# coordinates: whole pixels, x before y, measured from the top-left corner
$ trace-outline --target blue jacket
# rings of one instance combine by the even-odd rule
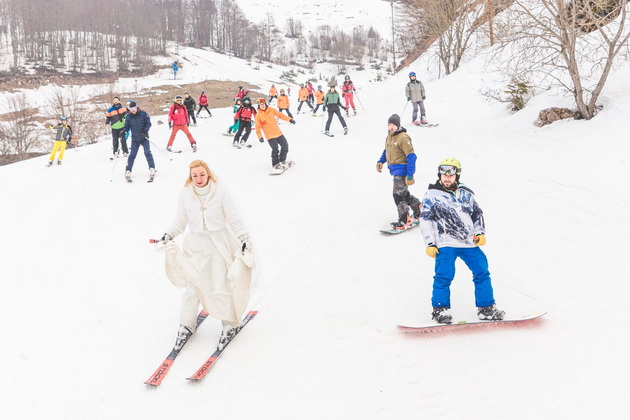
[[[123,132],[126,133],[131,129],[132,137],[132,141],[136,141],[139,142],[149,138],[148,132],[151,126],[150,116],[144,111],[139,109],[136,113],[129,112],[126,118],[124,127]]]

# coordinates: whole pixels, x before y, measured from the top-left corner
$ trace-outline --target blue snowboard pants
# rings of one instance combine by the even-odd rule
[[[441,247],[435,261],[435,273],[433,286],[432,303],[432,307],[445,307],[450,308],[451,304],[450,299],[450,285],[455,276],[455,262],[458,257],[461,258],[473,274],[473,280],[475,287],[475,301],[477,307],[483,307],[495,304],[491,282],[490,274],[488,270],[488,262],[486,256],[479,247],[469,248]]]

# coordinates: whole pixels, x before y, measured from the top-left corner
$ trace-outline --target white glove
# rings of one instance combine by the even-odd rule
[[[252,245],[249,239],[249,238],[248,234],[241,234],[238,239],[240,240],[242,246],[241,249],[242,252],[251,251],[252,249]]]
[[[161,240],[163,244],[166,244],[173,239],[168,233],[166,233],[162,236]]]

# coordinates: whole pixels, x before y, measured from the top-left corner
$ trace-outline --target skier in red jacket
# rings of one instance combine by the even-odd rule
[[[240,108],[236,113],[234,117],[234,121],[239,123],[239,128],[234,137],[233,146],[239,148],[246,144],[248,138],[251,132],[252,125],[252,121],[256,114],[256,109],[252,106],[250,98],[246,97],[243,101],[243,104]],[[239,139],[244,129],[245,133],[242,138],[243,139]],[[247,147],[251,147],[251,145],[247,145]]]
[[[175,102],[172,106],[169,112],[168,122],[172,132],[167,144],[167,150],[172,152],[172,145],[178,131],[182,131],[187,135],[194,153],[197,149],[196,142],[189,130],[188,127],[190,121],[188,116],[188,112],[186,107],[183,103],[182,97],[178,95],[175,99]]]
[[[208,98],[203,89],[202,91],[198,101],[199,105],[199,109],[197,113],[197,116],[199,116],[201,111],[204,109],[208,112],[209,116],[212,117],[212,115],[208,107]]]
[[[342,94],[345,100],[346,116],[349,116],[349,108],[352,107],[355,116],[357,114],[353,99],[354,93],[356,90],[350,78],[350,76],[346,75],[344,82],[342,86]]]

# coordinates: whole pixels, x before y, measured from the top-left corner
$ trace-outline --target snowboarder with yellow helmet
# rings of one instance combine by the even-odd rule
[[[452,322],[450,294],[450,287],[455,275],[455,261],[459,256],[472,272],[475,289],[475,298],[479,320],[503,320],[505,312],[496,308],[487,259],[480,247],[486,243],[483,213],[471,189],[460,183],[462,167],[458,159],[448,158],[441,161],[438,167],[438,179],[434,184],[430,184],[422,202],[420,217],[420,225],[428,256],[435,259],[435,272],[432,297],[432,319],[439,323],[448,324]]]

